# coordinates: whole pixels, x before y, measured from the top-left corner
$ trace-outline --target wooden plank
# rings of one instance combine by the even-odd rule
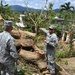
[[[65,69],[61,67],[57,62],[56,65],[56,69],[58,70],[59,74],[60,75],[71,75],[66,71],[65,70]]]

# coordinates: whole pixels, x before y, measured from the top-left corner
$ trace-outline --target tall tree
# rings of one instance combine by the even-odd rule
[[[64,14],[63,14],[65,19],[71,18],[72,20],[72,14],[74,10],[74,7],[70,5],[72,4],[69,2],[67,3],[66,3],[60,6],[60,13],[64,12]]]
[[[67,3],[66,3],[62,5],[61,6],[60,11],[73,11],[74,9],[74,7],[69,5],[72,3],[69,2]]]

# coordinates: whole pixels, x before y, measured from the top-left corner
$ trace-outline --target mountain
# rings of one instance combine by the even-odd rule
[[[12,5],[10,6],[12,11],[26,11],[27,12],[32,11],[41,12],[43,10],[41,9],[37,9],[26,7],[25,7],[18,5]],[[61,10],[59,9],[54,9],[55,12],[59,12]],[[45,12],[47,11],[45,10],[44,10]]]
[[[60,13],[60,9],[54,9],[54,11],[58,13],[59,11]]]
[[[41,9],[37,9],[26,7],[21,6],[17,5],[14,5],[10,6],[12,11],[27,11],[25,12],[34,11],[41,12]]]

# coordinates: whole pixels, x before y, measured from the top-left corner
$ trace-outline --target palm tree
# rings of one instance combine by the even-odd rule
[[[72,3],[69,2],[67,3],[66,3],[60,6],[60,13],[64,12],[63,16],[64,14],[64,19],[66,19],[71,18],[72,20],[72,14],[74,10],[74,7],[70,5]]]
[[[66,3],[62,5],[61,6],[60,10],[61,12],[64,11],[73,11],[74,9],[74,7],[72,6],[70,6],[70,2],[69,2],[67,3]]]

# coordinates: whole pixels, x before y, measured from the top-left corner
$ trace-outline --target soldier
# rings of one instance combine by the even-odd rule
[[[15,67],[15,61],[18,65],[19,64],[18,55],[16,49],[16,47],[14,45],[14,38],[10,35],[13,28],[12,23],[12,21],[4,21],[4,30],[1,34],[0,32],[0,71],[4,72],[2,74],[2,75],[6,75],[8,73],[10,75],[14,75]]]
[[[49,31],[44,28],[39,28],[47,34],[46,40],[44,40],[45,44],[45,49],[44,49],[46,57],[47,67],[48,70],[50,71],[51,75],[55,75],[55,60],[56,48],[58,43],[58,39],[56,34],[55,33],[56,27],[54,26],[50,26],[49,29]]]

